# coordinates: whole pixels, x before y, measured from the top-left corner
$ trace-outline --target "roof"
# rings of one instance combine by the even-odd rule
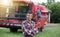
[[[48,12],[48,9],[44,6],[40,5],[40,8],[42,12]]]
[[[25,0],[13,0],[13,2],[20,2],[29,3],[29,1]]]
[[[32,2],[35,6],[36,8],[36,6],[40,7],[42,13],[43,12],[49,12],[47,8],[45,6],[34,3],[32,1],[22,0],[12,0],[15,2],[23,2],[28,4],[32,4]]]

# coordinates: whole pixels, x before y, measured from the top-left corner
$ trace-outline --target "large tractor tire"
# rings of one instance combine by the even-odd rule
[[[10,32],[17,32],[19,30],[15,28],[10,28]]]
[[[43,28],[45,27],[42,27],[38,29],[40,31],[38,32],[43,32]]]
[[[43,32],[44,27],[41,27],[40,30],[40,32]]]

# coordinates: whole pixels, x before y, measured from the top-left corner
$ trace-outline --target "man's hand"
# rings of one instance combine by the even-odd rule
[[[32,31],[33,30],[28,31],[31,33]]]

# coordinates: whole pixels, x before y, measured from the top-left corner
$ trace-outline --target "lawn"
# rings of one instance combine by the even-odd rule
[[[57,28],[55,29],[49,30],[45,30],[42,32],[38,32],[40,33],[34,36],[35,37],[60,37],[60,24],[59,26],[55,26],[54,28]],[[1,29],[0,32],[0,37],[23,37],[22,33],[19,29],[19,31],[15,33],[9,32],[9,29]],[[52,27],[52,28],[53,28],[53,27]]]

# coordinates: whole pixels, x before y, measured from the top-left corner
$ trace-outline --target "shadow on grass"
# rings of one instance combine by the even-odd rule
[[[11,34],[22,34],[22,30],[18,30],[17,32],[10,32],[10,30],[8,29],[2,29],[1,31],[0,29],[0,33]]]
[[[11,34],[22,34],[22,31],[19,31],[15,32],[5,32],[5,33],[9,34],[13,33]]]
[[[3,29],[1,30],[0,31],[0,37],[23,37],[22,32],[23,31],[11,32],[10,33],[9,29]]]

